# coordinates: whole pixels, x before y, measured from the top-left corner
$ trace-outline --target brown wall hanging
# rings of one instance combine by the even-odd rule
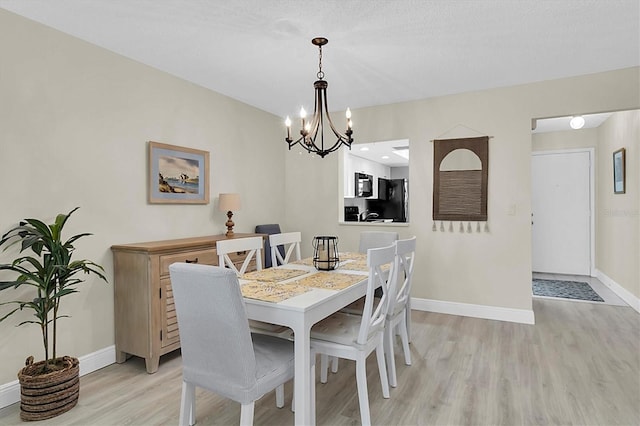
[[[434,170],[433,207],[433,220],[461,221],[487,221],[488,156],[488,135],[483,137],[452,139],[434,140]]]

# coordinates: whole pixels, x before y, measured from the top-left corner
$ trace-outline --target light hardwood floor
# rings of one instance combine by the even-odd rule
[[[378,425],[640,425],[640,315],[628,307],[538,299],[534,299],[535,326],[413,311],[412,366],[405,366],[397,351],[398,387],[391,390],[391,399],[382,399],[375,357],[370,357],[367,367],[372,420]],[[162,357],[159,372],[148,375],[141,359],[132,359],[121,365],[116,364],[82,377],[80,402],[74,409],[52,420],[39,422],[38,425],[177,425],[181,387],[181,363],[178,351]],[[359,413],[353,362],[341,360],[339,374],[330,374],[328,384],[317,384],[317,424],[322,425],[359,425]],[[238,424],[240,405],[200,390],[197,394],[197,425]],[[294,424],[290,408],[278,409],[272,392],[256,403],[255,424]],[[20,424],[18,403],[0,410],[0,424]],[[290,382],[286,387],[286,397],[289,405],[292,390]]]

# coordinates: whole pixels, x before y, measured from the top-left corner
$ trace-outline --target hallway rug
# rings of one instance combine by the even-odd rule
[[[584,282],[555,280],[533,279],[532,283],[533,287],[533,295],[538,296],[556,297],[561,298],[583,300],[589,301],[604,302],[604,301],[591,287],[588,283]]]

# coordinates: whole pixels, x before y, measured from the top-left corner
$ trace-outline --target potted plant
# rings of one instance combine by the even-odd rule
[[[16,244],[20,244],[19,255],[10,263],[0,265],[0,272],[7,271],[17,274],[11,281],[0,280],[0,291],[6,292],[10,289],[19,289],[26,286],[31,286],[36,296],[27,300],[4,301],[0,303],[1,308],[10,307],[8,313],[0,314],[0,322],[6,319],[17,311],[28,309],[33,312],[34,319],[22,321],[17,325],[36,324],[40,327],[44,349],[44,360],[33,364],[33,356],[27,358],[26,366],[19,371],[18,376],[21,388],[21,419],[26,420],[41,420],[53,417],[67,411],[77,404],[79,392],[79,363],[77,358],[57,355],[57,332],[58,320],[68,316],[61,313],[60,309],[62,298],[77,292],[77,285],[85,281],[77,275],[81,272],[88,274],[94,274],[106,282],[103,267],[89,260],[72,260],[75,240],[92,234],[86,233],[77,234],[64,241],[62,237],[62,231],[69,217],[79,208],[75,207],[70,213],[57,215],[53,224],[48,225],[37,219],[25,219],[2,236],[0,247],[4,246],[4,251]],[[6,279],[4,272],[0,279]]]

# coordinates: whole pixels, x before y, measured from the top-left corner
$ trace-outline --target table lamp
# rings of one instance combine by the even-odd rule
[[[233,211],[239,211],[241,206],[240,199],[240,195],[236,193],[219,193],[219,203],[218,210],[223,211],[227,211],[227,215],[228,219],[225,224],[227,228],[226,236],[231,238],[234,234],[233,228],[235,223],[232,221]]]

